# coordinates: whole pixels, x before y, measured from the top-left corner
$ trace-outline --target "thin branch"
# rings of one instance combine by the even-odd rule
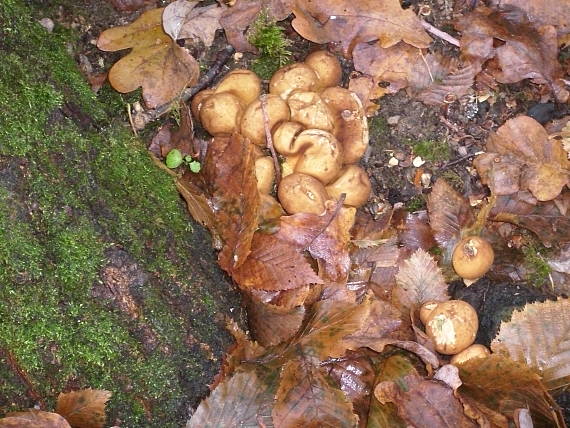
[[[460,47],[460,43],[457,39],[450,35],[438,29],[427,22],[422,20],[420,20],[424,29],[425,29],[432,34],[437,37],[449,43],[458,47]]]
[[[269,126],[269,118],[267,108],[267,95],[265,94],[260,96],[262,115],[263,115],[264,129],[266,137],[266,145],[270,152],[273,159],[275,170],[275,177],[276,185],[278,188],[281,180],[281,175],[279,161],[274,147],[270,129]]]
[[[211,83],[220,72],[225,63],[226,63],[236,50],[230,45],[226,45],[218,54],[216,61],[210,68],[206,74],[204,74],[197,84],[184,90],[180,96],[171,101],[156,108],[140,112],[135,112],[133,120],[134,125],[138,130],[143,129],[145,125],[166,113],[172,108],[172,105],[180,101],[185,102],[189,100],[199,92],[211,84]]]

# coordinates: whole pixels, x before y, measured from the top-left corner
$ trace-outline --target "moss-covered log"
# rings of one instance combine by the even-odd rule
[[[221,353],[231,340],[224,331],[225,315],[240,304],[229,282],[216,267],[215,256],[207,233],[191,221],[169,175],[154,165],[141,142],[133,137],[126,123],[115,119],[123,108],[120,97],[107,87],[97,96],[90,91],[65,46],[74,36],[62,28],[50,34],[36,23],[36,16],[23,0],[0,1],[0,249],[0,415],[40,403],[50,410],[59,392],[85,387],[108,389],[114,393],[109,406],[109,419],[126,427],[181,426],[189,412],[207,392],[207,386],[218,369]]]

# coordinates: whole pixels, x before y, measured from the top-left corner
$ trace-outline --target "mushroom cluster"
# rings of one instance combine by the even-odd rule
[[[435,350],[441,354],[452,355],[451,363],[458,365],[463,363],[470,359],[484,357],[490,354],[488,350],[484,345],[474,344],[478,329],[478,317],[474,308],[467,302],[460,300],[450,300],[442,302],[427,302],[422,305],[419,312],[420,319],[425,326],[427,335],[433,341]]]
[[[259,149],[255,167],[259,191],[262,196],[262,215],[264,219],[273,218],[282,214],[281,206],[287,214],[307,213],[322,214],[325,210],[325,202],[329,200],[339,200],[344,193],[344,206],[358,208],[366,202],[372,189],[367,173],[357,164],[369,145],[368,126],[363,105],[356,94],[340,86],[342,72],[340,64],[335,56],[326,51],[312,52],[303,62],[284,66],[273,75],[269,83],[269,94],[262,95],[262,86],[259,77],[249,70],[235,70],[226,75],[216,87],[202,91],[194,97],[191,107],[194,117],[200,121],[205,130],[214,136],[227,136],[238,131]],[[277,189],[278,203],[271,195],[274,185],[276,173],[272,157],[264,154],[267,138],[268,127],[274,149],[280,157],[281,180]]]

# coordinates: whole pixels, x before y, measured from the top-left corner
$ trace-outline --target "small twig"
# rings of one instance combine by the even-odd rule
[[[161,116],[170,110],[173,104],[180,101],[185,102],[189,100],[200,91],[208,86],[220,72],[223,66],[233,54],[236,50],[230,45],[226,45],[219,53],[215,63],[210,68],[206,74],[204,74],[197,84],[184,90],[179,97],[154,109],[150,109],[136,114],[132,123],[135,123],[137,129],[142,129],[145,125]]]
[[[480,153],[471,153],[473,154],[468,154],[459,158],[449,162],[445,164],[437,170],[441,170],[440,171],[448,168],[452,166],[460,163],[470,158],[478,155]]]
[[[331,224],[338,215],[343,205],[346,198],[346,194],[342,193],[340,196],[335,209],[330,218],[320,232],[311,240],[309,244],[305,246],[306,249],[310,248],[310,247],[314,242]]]
[[[128,102],[127,107],[127,111],[130,124],[133,132],[135,136],[138,136],[137,130],[133,121],[133,117],[131,111],[131,106]]]
[[[434,82],[435,80],[432,73],[428,63],[421,49],[418,49],[421,57],[428,71],[431,81]]]
[[[266,145],[270,152],[273,159],[275,170],[275,176],[276,186],[278,187],[280,183],[281,179],[281,175],[279,161],[276,152],[274,148],[271,132],[269,125],[269,118],[267,108],[267,95],[265,94],[260,96],[262,114],[263,116],[264,127],[266,138]]]
[[[460,43],[457,39],[450,35],[438,29],[432,25],[425,21],[421,20],[420,20],[424,29],[425,29],[432,34],[437,37],[455,46],[460,47]]]

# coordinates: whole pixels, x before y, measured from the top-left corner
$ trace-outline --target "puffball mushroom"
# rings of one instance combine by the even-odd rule
[[[471,305],[464,301],[458,300],[451,300],[438,303],[429,315],[425,323],[426,329],[426,333],[434,342],[436,351],[443,354],[450,355],[457,354],[473,344],[478,330],[478,317],[476,311]]]
[[[276,71],[272,77],[269,84],[269,92],[272,94],[279,95],[282,99],[287,100],[290,94],[295,90],[308,91],[312,91],[317,85],[318,78],[314,70],[306,64],[300,63],[295,63],[283,67]]]
[[[326,131],[332,131],[334,127],[333,113],[318,93],[314,92],[300,91],[294,91],[289,97],[287,101],[291,111],[291,119],[300,123],[309,129],[318,129]]]
[[[439,303],[440,302],[432,301],[428,301],[423,304],[420,309],[419,313],[419,317],[422,323],[425,325],[429,316],[433,310]]]
[[[241,123],[241,134],[255,144],[261,146],[265,146],[266,139],[263,114],[262,110],[261,99],[257,99],[248,106],[245,111]],[[290,110],[286,102],[277,95],[270,94],[266,96],[266,108],[270,131],[278,124],[290,120]]]
[[[264,156],[256,159],[255,162],[255,172],[257,180],[257,185],[259,193],[264,194],[269,194],[272,188],[275,175],[275,169],[272,157],[268,156]]]
[[[456,354],[451,358],[450,363],[454,365],[459,365],[463,364],[469,360],[477,358],[485,358],[491,354],[489,350],[483,345],[477,344],[473,344],[457,354]]]
[[[199,113],[202,105],[204,101],[214,93],[214,89],[206,89],[197,93],[193,98],[191,104],[191,111],[194,117],[199,121]]]
[[[278,153],[284,156],[288,156],[294,154],[294,142],[296,138],[304,129],[303,125],[297,122],[288,121],[286,122],[282,122],[275,130],[272,136],[273,140],[273,146]]]
[[[294,141],[293,153],[300,155],[294,167],[294,172],[310,175],[318,179],[321,183],[325,185],[338,176],[342,166],[342,150],[340,145],[332,133],[318,129],[309,129],[300,133]]]
[[[476,236],[469,236],[462,238],[453,251],[452,262],[454,269],[459,276],[468,280],[475,280],[481,277],[489,270],[493,263],[494,259],[494,252],[492,247],[486,239]]]
[[[340,87],[330,87],[322,91],[321,96],[322,100],[326,103],[333,115],[334,123],[334,128],[333,133],[343,146],[344,156],[344,163],[348,164],[358,162],[368,147],[369,141],[369,135],[367,119],[364,108],[360,99],[355,93],[347,89]]]
[[[371,183],[367,173],[360,167],[356,165],[348,165],[341,170],[339,176],[332,182],[326,186],[327,193],[333,199],[338,200],[343,193],[347,195],[343,204],[357,208],[365,204],[369,197],[371,190]]]
[[[244,69],[236,69],[227,74],[217,85],[214,91],[215,93],[228,92],[238,97],[245,107],[248,105],[259,97],[261,93],[261,80],[254,72]]]
[[[311,53],[306,58],[304,62],[307,65],[316,73],[318,80],[317,89],[320,89],[339,85],[342,77],[342,68],[336,56],[325,50],[320,50]]]
[[[290,214],[305,213],[310,213],[319,215],[323,213],[325,209],[325,202],[328,198],[325,188],[319,180],[309,175],[295,172],[283,178],[280,183],[278,190],[278,198],[286,212]]]
[[[228,92],[222,92],[213,94],[204,100],[199,109],[199,114],[202,125],[211,135],[231,135],[235,130],[239,129],[239,125],[243,114],[243,107],[241,101],[234,95]]]

